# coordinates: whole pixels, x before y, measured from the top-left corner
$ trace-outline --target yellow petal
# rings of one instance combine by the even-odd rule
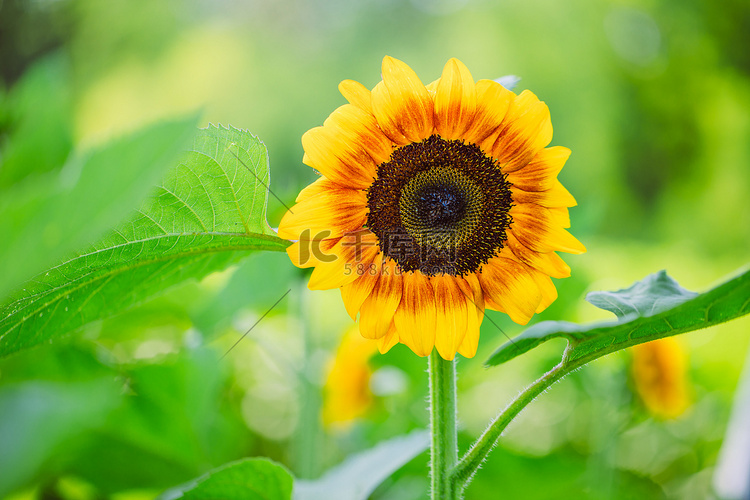
[[[568,209],[564,207],[550,207],[546,209],[549,211],[549,212],[554,224],[557,224],[564,228],[569,228],[571,225],[571,223]]]
[[[342,116],[351,121],[352,128],[344,132],[343,127],[327,126],[318,127],[308,130],[302,137],[302,144],[305,151],[303,162],[320,172],[325,177],[343,187],[358,189],[366,189],[372,183],[376,173],[376,163],[364,145],[371,146],[377,141],[374,134],[386,140],[380,132],[371,132],[367,125],[375,127],[374,119],[372,125],[361,122],[357,125],[353,125],[358,113],[363,120],[365,113],[351,105],[347,105],[349,110],[339,111],[337,115],[339,121],[343,120]]]
[[[520,204],[527,203],[531,203],[543,206],[548,208],[563,207],[572,207],[577,205],[575,198],[569,192],[559,181],[555,180],[548,190],[540,191],[524,191],[513,186],[511,190],[514,203]]]
[[[469,298],[467,313],[467,327],[466,334],[457,351],[463,356],[467,358],[473,358],[477,351],[481,324],[484,316],[485,304],[483,293],[478,278],[474,273],[466,276],[462,279],[458,279],[457,282],[461,290]]]
[[[513,321],[524,326],[530,320],[542,299],[538,286],[528,270],[522,264],[503,257],[494,257],[484,266],[478,276],[487,301],[491,301],[499,310],[508,314]]]
[[[496,141],[492,148],[492,155],[502,164],[504,172],[513,172],[526,166],[552,139],[552,127],[548,108],[544,102],[540,101],[531,91],[525,90],[513,100],[500,128],[500,132]]]
[[[303,200],[321,193],[326,190],[336,189],[340,189],[341,186],[324,177],[319,177],[318,179],[301,190],[296,199],[295,202],[299,203]]]
[[[369,169],[367,174],[371,176],[370,183],[375,175],[377,165],[390,159],[393,148],[393,144],[381,131],[374,116],[353,105],[343,105],[336,110],[324,121],[324,127],[329,128],[342,138],[347,147],[350,161],[362,160],[360,167]],[[361,160],[361,152],[367,153],[375,164],[375,168],[370,172],[370,164],[367,159]]]
[[[307,268],[319,265],[320,263],[332,262],[338,258],[331,250],[339,241],[341,237],[313,240],[303,233],[302,237],[297,241],[291,244],[286,250],[290,259],[295,266],[301,268]],[[311,232],[307,231],[308,235]]]
[[[468,142],[480,145],[498,129],[506,114],[511,102],[515,98],[515,94],[496,82],[489,80],[479,80],[475,85],[477,99],[477,103],[475,115],[471,125],[464,135],[464,139]],[[491,152],[491,147],[494,143],[494,138],[486,151]]]
[[[525,191],[545,191],[552,188],[557,177],[571,153],[570,149],[564,147],[557,146],[543,149],[524,167],[508,174],[508,180],[516,187]]]
[[[445,139],[452,139],[463,138],[464,133],[473,121],[477,105],[477,98],[474,81],[468,69],[465,65],[453,57],[446,64],[436,89],[434,104],[435,127],[438,133]]]
[[[387,334],[397,309],[402,299],[403,283],[403,277],[393,261],[387,258],[381,267],[377,282],[370,295],[363,303],[360,309],[360,332],[365,338],[378,339]]]
[[[550,277],[547,275],[534,269],[525,266],[539,289],[541,296],[541,300],[535,311],[537,314],[543,311],[557,299],[558,295],[556,288]]]
[[[348,284],[360,277],[366,275],[374,275],[376,266],[374,262],[376,256],[381,255],[377,237],[370,230],[363,229],[352,233],[347,233],[331,248],[330,253],[337,257],[331,261],[318,264],[311,275],[308,285],[311,290],[319,290],[335,288]]]
[[[406,344],[417,356],[426,356],[430,354],[435,344],[436,322],[436,308],[434,291],[427,277],[418,271],[405,273],[403,281],[404,286],[402,299],[394,317],[395,324],[399,334],[400,342]]]
[[[433,101],[424,85],[411,68],[399,60],[387,56],[383,59],[382,70],[383,81],[376,85],[372,92],[372,102],[373,112],[383,132],[396,144],[404,145],[413,142],[417,142],[432,135],[433,129]]]
[[[378,348],[380,353],[383,354],[387,353],[390,349],[398,343],[399,337],[394,322],[392,322],[387,334],[379,339],[378,340]]]
[[[283,217],[279,226],[278,233],[281,238],[293,240],[300,240],[304,234],[308,235],[308,240],[314,241],[342,236],[346,232],[355,231],[363,226],[366,220],[366,210],[367,206],[366,193],[360,190],[346,189],[327,189],[296,204]]]
[[[509,213],[513,216],[513,222],[508,230],[513,233],[520,243],[532,250],[542,253],[554,251],[562,251],[577,254],[583,253],[587,250],[580,242],[563,228],[559,221],[548,209],[535,205],[525,204],[512,207]]]
[[[431,277],[434,292],[437,316],[436,321],[435,346],[443,359],[449,360],[453,359],[466,334],[469,307],[474,308],[473,304],[468,302],[468,298],[460,288],[455,277],[448,275]],[[473,309],[471,312],[475,317]]]
[[[519,261],[552,277],[559,278],[565,278],[570,276],[570,267],[554,252],[540,253],[532,250],[521,244],[512,232],[508,231],[506,234],[507,238],[507,246]]]
[[[348,102],[366,111],[372,113],[371,94],[367,88],[359,82],[351,80],[344,80],[339,84],[338,88],[340,92]]]
[[[356,317],[363,303],[371,293],[378,280],[381,264],[381,259],[375,258],[373,262],[375,265],[376,273],[374,277],[367,272],[350,283],[341,287],[342,300],[348,313],[353,320],[356,320]]]

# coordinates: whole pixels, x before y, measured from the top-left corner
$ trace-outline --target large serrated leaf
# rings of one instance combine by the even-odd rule
[[[160,187],[130,219],[97,243],[30,281],[0,306],[0,356],[43,342],[88,323],[117,313],[187,279],[198,278],[231,265],[256,250],[284,250],[289,243],[277,237],[265,220],[269,175],[267,155],[264,144],[247,131],[212,126],[199,132],[193,148],[179,165],[170,172]]]
[[[324,476],[317,480],[297,480],[294,489],[294,500],[366,500],[377,486],[408,462],[429,447],[429,434],[425,431],[415,431],[408,435],[399,437],[380,443],[373,448],[349,457],[341,464],[328,471]]]
[[[290,500],[292,492],[293,479],[290,473],[283,467],[267,459],[256,458],[242,460],[221,466],[189,484],[165,492],[159,500],[273,500]]]
[[[593,305],[614,312],[618,317],[618,321],[601,322],[585,325],[559,321],[546,321],[533,326],[516,338],[497,349],[485,364],[492,366],[504,363],[553,338],[564,338],[569,342],[563,362],[572,365],[582,365],[607,354],[635,345],[677,334],[704,328],[742,316],[750,312],[750,274],[749,270],[704,293],[698,294],[683,289],[663,271],[649,276],[626,289],[613,292],[592,292],[587,298]]]
[[[0,192],[0,301],[4,301],[11,292],[31,277],[59,261],[82,246],[97,240],[123,219],[148,196],[151,189],[189,146],[195,134],[195,117],[181,120],[155,124],[90,151],[74,154],[60,169],[40,174],[32,175]],[[23,166],[11,164],[32,161],[28,150],[23,160],[14,155],[9,158],[0,158],[3,162],[0,169],[11,168],[21,170]],[[26,148],[46,149],[44,138],[36,136]]]

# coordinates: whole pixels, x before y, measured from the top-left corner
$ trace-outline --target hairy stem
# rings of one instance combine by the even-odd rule
[[[451,480],[456,491],[461,494],[498,440],[502,432],[513,419],[535,398],[554,383],[572,370],[562,362],[533,383],[518,396],[491,422],[489,426],[457,464],[452,473]]]
[[[453,500],[457,497],[451,477],[451,473],[458,460],[456,412],[456,383],[455,360],[447,361],[443,359],[435,349],[430,355],[429,363],[430,407],[431,442],[431,500]]]

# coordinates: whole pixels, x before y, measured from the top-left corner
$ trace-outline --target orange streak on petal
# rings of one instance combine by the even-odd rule
[[[526,191],[519,189],[515,186],[511,188],[514,203],[520,204],[527,203],[531,203],[543,206],[549,208],[557,208],[572,207],[578,205],[575,199],[570,193],[559,181],[554,180],[549,189],[542,191]]]
[[[449,360],[453,359],[466,334],[469,307],[474,308],[473,304],[469,303],[469,299],[460,288],[455,277],[448,275],[431,277],[431,281],[435,295],[436,313],[436,327],[435,346],[443,359]]]
[[[484,266],[478,276],[488,303],[496,305],[499,310],[508,314],[513,321],[524,326],[530,320],[542,299],[539,289],[529,271],[521,263],[502,257],[494,257]]]
[[[376,85],[372,92],[372,100],[373,112],[383,132],[394,142],[401,145],[419,141],[430,136],[433,129],[433,101],[426,88],[411,68],[399,60],[386,56],[383,60],[382,69],[383,81]]]
[[[468,128],[474,118],[477,106],[477,98],[474,81],[468,69],[463,63],[454,58],[446,63],[443,72],[436,89],[434,104],[435,128],[444,139],[453,139],[462,138],[464,133]]]
[[[401,342],[405,344],[418,356],[428,356],[435,345],[436,317],[436,306],[433,288],[427,277],[417,270],[404,275],[404,288],[402,300],[394,318]]]
[[[364,274],[351,283],[341,287],[341,295],[347,312],[354,321],[363,303],[369,296],[378,281],[378,276],[382,261],[376,257],[373,262],[374,266],[377,271],[375,277],[368,273]]]
[[[308,283],[308,287],[314,290],[329,289],[343,286],[352,282],[358,278],[367,274],[374,273],[373,269],[377,267],[374,263],[375,258],[380,254],[376,236],[367,229],[345,234],[329,251],[337,258],[316,265]]]
[[[464,139],[468,142],[480,145],[489,137],[495,133],[502,122],[513,99],[516,95],[496,82],[489,80],[478,80],[475,85],[477,100],[476,112],[470,127],[464,134]],[[491,152],[491,147],[495,140],[494,138],[485,151]]]
[[[570,276],[570,268],[556,253],[552,252],[541,253],[532,250],[520,243],[511,230],[506,233],[507,239],[507,246],[518,260],[552,277],[559,278],[565,278]]]
[[[367,170],[367,174],[370,183],[375,176],[377,165],[389,159],[392,153],[393,145],[380,129],[374,116],[352,105],[343,105],[336,110],[324,121],[324,126],[341,138],[347,149],[348,161],[352,162],[350,166],[354,167],[358,165]],[[365,153],[370,157],[365,159],[361,153]]]
[[[395,263],[388,258],[381,265],[378,281],[369,297],[363,303],[360,309],[360,331],[365,338],[378,339],[387,334],[402,297],[403,289],[403,277],[397,271]]]
[[[296,204],[283,217],[279,226],[278,233],[281,238],[293,240],[300,240],[306,233],[309,240],[318,240],[342,236],[344,232],[360,229],[365,224],[367,203],[365,191],[341,188],[342,189],[327,189]]]
[[[508,180],[516,187],[525,191],[545,191],[552,188],[557,177],[571,153],[570,149],[558,146],[542,149],[526,166],[513,172],[508,173]]]
[[[371,184],[376,172],[376,163],[363,147],[352,141],[350,137],[331,126],[322,126],[308,130],[302,137],[302,144],[305,151],[303,161],[330,180],[343,187],[358,189],[366,189]],[[359,131],[350,131],[349,135],[358,133],[363,134],[367,132]]]
[[[500,128],[500,132],[495,143],[492,148],[492,154],[501,164],[504,172],[513,172],[526,166],[552,139],[552,127],[548,108],[544,102],[540,101],[531,91],[525,90],[513,100]]]
[[[513,222],[508,230],[517,238],[520,243],[532,250],[542,253],[554,251],[562,251],[577,254],[583,253],[587,250],[580,242],[563,228],[563,224],[558,215],[554,215],[547,209],[537,205],[525,204],[512,207],[509,213],[513,218]]]
[[[467,306],[467,327],[466,334],[457,351],[463,356],[467,358],[471,358],[475,356],[478,346],[480,331],[479,331],[484,315],[485,305],[485,301],[479,280],[475,274],[470,274],[461,279],[456,280],[459,287],[468,299]]]
[[[360,230],[347,233],[329,250],[336,258],[316,265],[307,285],[310,290],[326,290],[346,285],[362,276],[375,274],[376,265],[373,260],[380,254],[377,236],[365,228]]]

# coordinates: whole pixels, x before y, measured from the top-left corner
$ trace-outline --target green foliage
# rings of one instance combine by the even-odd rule
[[[618,321],[579,325],[574,323],[558,321],[546,321],[533,326],[515,339],[499,347],[485,363],[491,366],[502,364],[553,338],[564,338],[569,342],[564,357],[564,363],[574,363],[579,366],[610,353],[629,347],[661,338],[707,327],[739,317],[750,312],[750,270],[745,272],[706,292],[699,294],[687,291],[662,271],[649,276],[626,289],[612,292],[592,292],[586,298],[595,306],[611,311],[618,316]]]
[[[222,290],[210,299],[203,302],[191,315],[191,320],[196,327],[208,336],[225,329],[232,321],[237,311],[248,307],[265,312],[294,284],[300,274],[298,269],[290,265],[288,257],[285,253],[269,252],[256,252],[238,265]],[[285,310],[289,305],[288,301],[284,300],[272,309],[277,312]]]
[[[121,220],[144,199],[152,187],[177,158],[179,153],[187,148],[194,133],[195,117],[180,121],[158,124],[115,141],[94,151],[74,155],[60,170],[29,177],[2,192],[0,199],[0,234],[4,240],[0,250],[0,297],[46,267],[55,263],[72,251],[99,238]],[[39,149],[46,147],[42,137],[36,137],[35,146]],[[69,279],[75,279],[75,274],[71,274]],[[27,156],[26,161],[33,163]]]
[[[170,171],[159,188],[128,221],[96,243],[59,265],[36,277],[3,303],[0,315],[0,355],[14,352],[76,329],[89,322],[107,317],[141,302],[173,285],[192,278],[199,278],[237,262],[254,250],[283,250],[287,243],[277,237],[267,224],[265,214],[269,173],[265,148],[259,140],[247,132],[231,128],[209,127],[197,135],[193,149],[178,166]],[[98,167],[116,153],[129,165],[139,163],[140,155],[130,151],[134,144],[126,143],[105,150],[94,164]],[[50,204],[42,204],[33,212],[41,221],[51,219],[62,225],[62,215]],[[93,189],[89,184],[79,181],[74,189]],[[105,194],[115,195],[105,188]],[[111,190],[119,186],[113,183]]]
[[[376,487],[395,472],[426,449],[429,445],[429,435],[427,431],[415,431],[408,435],[382,442],[371,449],[348,457],[343,463],[330,470],[319,479],[314,481],[300,480],[295,482],[294,500],[367,500]]]
[[[153,489],[154,493],[184,482],[205,472],[207,468],[241,457],[251,440],[241,422],[231,411],[231,399],[225,394],[230,374],[226,365],[220,364],[216,353],[207,348],[185,349],[177,354],[119,364],[88,342],[65,343],[61,342],[20,353],[0,360],[0,371],[4,376],[0,385],[0,408],[3,412],[0,422],[0,441],[4,446],[0,458],[0,495],[40,477],[40,469],[78,477],[103,495],[134,488]]]
[[[234,435],[238,430],[237,424],[219,411],[226,406],[224,390],[228,374],[226,368],[220,364],[216,353],[208,349],[189,349],[176,356],[171,356],[155,364],[143,362],[120,367],[121,375],[126,378],[129,395],[109,414],[105,423],[79,445],[82,452],[68,467],[78,475],[84,477],[101,491],[115,492],[131,485],[161,489],[178,484],[205,471],[207,464],[218,464],[241,455],[247,440]],[[125,470],[111,467],[111,463],[129,463]]]
[[[660,500],[668,498],[658,485],[647,478],[626,470],[617,470],[610,476],[593,473],[592,464],[587,462],[587,457],[571,449],[554,450],[543,456],[535,456],[505,448],[500,444],[489,459],[484,463],[480,472],[467,489],[465,498],[469,500],[498,499],[498,478],[509,478],[502,483],[502,498],[529,500],[548,500],[552,498],[586,500],[635,500]]]
[[[171,490],[160,497],[160,500],[175,500],[179,499],[194,500],[291,500],[293,479],[290,473],[282,466],[266,459],[252,458],[227,464],[212,471],[188,485]]]
[[[11,490],[29,480],[53,453],[60,453],[69,439],[101,424],[106,416],[121,400],[120,388],[109,376],[94,379],[65,382],[55,381],[31,381],[5,386],[0,391],[0,441],[2,448],[0,455],[0,496],[5,497]]]
[[[6,188],[33,174],[38,174],[58,169],[63,165],[73,146],[73,135],[71,119],[71,91],[68,81],[68,70],[62,57],[58,55],[45,58],[27,72],[3,100],[0,92],[0,136],[5,135],[0,146],[2,150],[0,174],[0,189]]]

